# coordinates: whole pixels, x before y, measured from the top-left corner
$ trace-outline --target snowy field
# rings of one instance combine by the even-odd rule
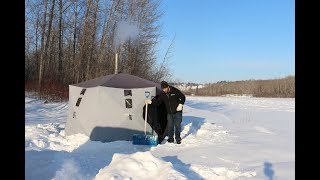
[[[290,180],[295,179],[295,99],[236,97],[201,97],[187,96],[183,114],[182,131],[182,144],[168,144],[164,139],[163,144],[153,147],[134,145],[129,141],[119,141],[104,143],[89,140],[87,136],[80,134],[65,137],[64,129],[67,117],[68,103],[46,103],[26,96],[25,101],[25,179],[31,180],[64,179],[72,180],[93,179],[99,180],[114,179],[213,179],[217,180],[228,179],[243,179]]]

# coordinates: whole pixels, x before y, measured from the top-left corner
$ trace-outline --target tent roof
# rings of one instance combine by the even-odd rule
[[[156,87],[161,90],[160,84],[141,78],[140,77],[124,73],[119,73],[117,74],[112,74],[96,78],[82,82],[75,84],[71,84],[74,86],[89,88],[90,87],[103,86],[107,87],[122,88],[139,88],[152,87]]]

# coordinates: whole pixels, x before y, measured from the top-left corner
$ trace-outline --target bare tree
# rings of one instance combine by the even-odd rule
[[[166,51],[163,59],[159,67],[154,76],[154,77],[153,81],[158,82],[162,81],[160,80],[163,79],[168,79],[170,75],[169,73],[168,62],[171,57],[172,57],[173,53],[174,44],[175,40],[176,34],[175,34],[170,43],[169,46]]]
[[[289,77],[273,79],[265,80],[250,80],[238,81],[230,82],[222,81],[215,83],[210,83],[206,84],[204,88],[199,88],[194,90],[190,89],[187,93],[192,93],[198,95],[214,96],[218,96],[228,94],[248,94],[252,95],[256,97],[295,97],[295,87],[294,76],[287,76]]]
[[[139,76],[148,79],[160,79],[169,74],[169,68],[165,66],[170,56],[172,46],[168,47],[167,54],[159,65],[157,63],[156,50],[156,46],[159,41],[160,33],[160,25],[159,21],[162,14],[159,7],[162,0],[141,0],[137,1],[115,0],[106,1],[92,0],[26,0],[27,11],[26,20],[26,81],[36,80],[36,82],[39,94],[48,93],[48,88],[55,89],[59,89],[60,85],[67,89],[69,83],[75,83],[100,76],[110,74],[114,72],[114,65],[115,53],[118,52],[119,56],[119,70],[123,72]],[[139,32],[136,38],[126,39],[120,48],[115,49],[115,32],[117,24],[122,21],[132,22],[138,26]],[[42,89],[47,90],[42,92]]]
[[[89,46],[89,56],[86,69],[86,75],[87,79],[90,79],[91,77],[91,68],[93,65],[94,61],[93,56],[94,56],[96,32],[97,20],[97,15],[99,0],[95,0],[95,3],[93,13],[93,21],[90,32],[90,41],[91,39]]]
[[[48,0],[44,0],[44,5],[43,20],[42,27],[41,44],[41,55],[39,65],[39,71],[38,75],[39,73],[38,84],[38,91],[40,94],[41,90],[41,86],[43,73],[43,66],[45,58],[45,49],[42,47],[44,47],[44,43],[46,27],[46,20],[47,10],[47,6]]]
[[[58,71],[59,79],[62,83],[63,82],[63,78],[62,63],[63,50],[62,45],[63,45],[62,38],[63,34],[62,23],[62,19],[63,5],[62,0],[59,0],[59,48],[58,52],[59,50],[58,63]]]

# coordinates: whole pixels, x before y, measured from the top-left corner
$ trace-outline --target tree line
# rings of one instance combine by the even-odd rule
[[[254,80],[232,81],[230,82],[226,81],[222,81],[215,83],[210,83],[204,84],[204,87],[202,88],[189,89],[185,91],[185,93],[191,95],[191,94],[203,96],[219,96],[229,94],[236,94],[241,95],[246,94],[251,95],[255,97],[276,97],[295,98],[295,76],[287,76],[287,77],[275,79],[263,80]]]
[[[168,58],[164,56],[162,63],[158,64],[156,54],[156,46],[161,36],[161,24],[160,19],[163,14],[160,10],[161,0],[26,0],[25,23],[25,75],[26,89],[32,89],[40,95],[47,92],[60,94],[60,96],[66,96],[68,92],[68,85],[80,82],[104,75],[113,74],[115,71],[115,56],[118,55],[118,71],[134,75],[157,82],[170,76],[166,62]]]

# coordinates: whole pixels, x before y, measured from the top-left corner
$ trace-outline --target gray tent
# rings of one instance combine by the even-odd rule
[[[160,85],[151,81],[143,79],[139,77],[122,73],[104,76],[76,84],[69,85],[69,106],[68,117],[65,130],[66,135],[81,133],[88,135],[91,140],[106,142],[121,140],[132,140],[132,134],[144,134],[144,111],[146,94],[150,94],[148,98],[151,99],[160,93],[161,91]],[[150,121],[148,118],[147,130],[147,134],[151,134],[158,135],[150,125]],[[150,107],[151,111],[153,106],[147,106]]]

